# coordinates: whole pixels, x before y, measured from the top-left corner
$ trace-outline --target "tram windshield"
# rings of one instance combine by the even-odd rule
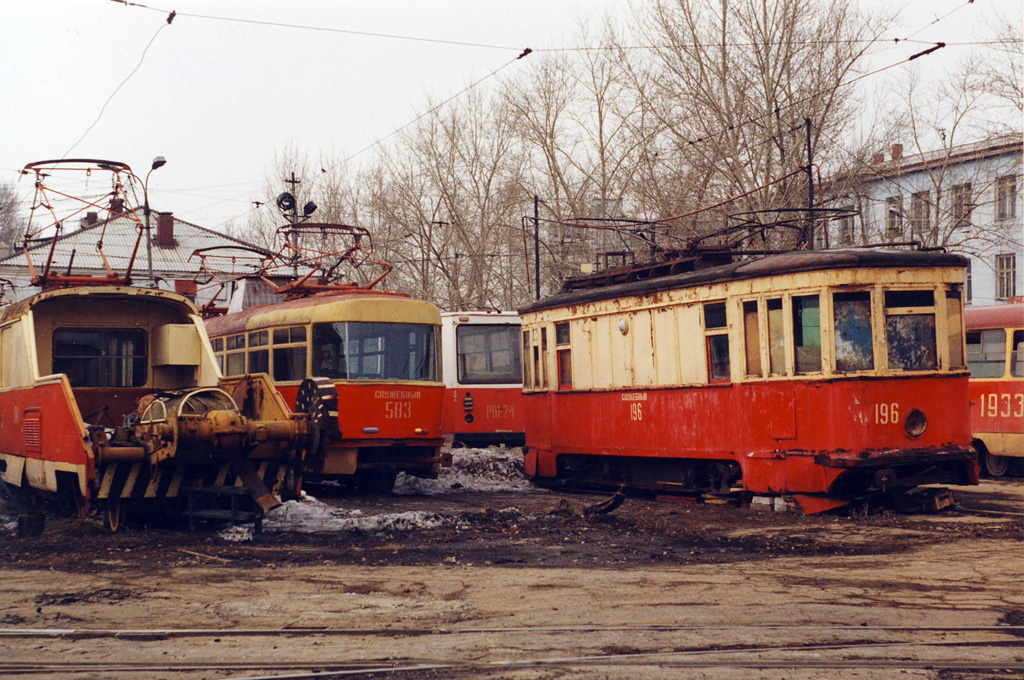
[[[346,380],[402,380],[437,381],[437,327],[424,324],[358,322],[314,323],[313,330],[313,375]]]
[[[72,387],[137,387],[145,385],[147,378],[146,333],[139,329],[61,329],[54,332],[53,341],[53,372],[66,374]]]
[[[458,369],[458,381],[463,384],[493,384],[516,383],[520,381],[521,360],[518,339],[519,325],[504,325],[461,325],[456,329]]]

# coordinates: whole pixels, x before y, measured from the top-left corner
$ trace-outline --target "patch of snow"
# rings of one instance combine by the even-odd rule
[[[253,540],[253,527],[235,525],[218,532],[217,537],[228,542],[249,542]]]
[[[452,521],[436,513],[420,511],[412,511],[397,513],[365,516],[362,512],[333,507],[319,501],[288,501],[266,514],[263,521],[263,530],[267,533],[285,533],[372,532],[407,531],[436,528]]]
[[[396,482],[394,493],[400,495],[430,495],[457,492],[542,492],[525,477],[522,450],[518,448],[498,449],[462,448],[453,450],[453,465],[449,468],[442,468],[437,479],[425,479],[400,473]]]

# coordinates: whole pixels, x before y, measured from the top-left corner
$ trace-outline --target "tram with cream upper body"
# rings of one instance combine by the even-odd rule
[[[978,467],[970,430],[962,303],[965,258],[949,254],[865,249],[797,252],[709,265],[696,256],[637,270],[635,276],[577,278],[569,281],[562,292],[521,308],[527,474],[542,482],[568,480],[691,493],[791,495],[806,512],[819,512],[865,496],[898,492],[924,484],[977,484]]]
[[[993,477],[1000,477],[1008,473],[1020,474],[1024,465],[1024,302],[995,306],[968,308],[965,314],[967,334],[967,360],[971,375],[970,386],[972,429],[983,470]]]
[[[520,317],[513,312],[481,311],[442,313],[442,346],[445,389],[443,408],[443,430],[455,443],[470,446],[508,445],[521,447],[525,441],[520,346]]]
[[[450,454],[442,451],[441,411],[444,386],[441,378],[440,353],[441,317],[437,306],[401,293],[350,287],[253,307],[234,313],[207,319],[206,325],[220,369],[228,376],[257,372],[269,373],[286,402],[293,408],[305,409],[309,396],[299,392],[304,380],[311,377],[336,405],[326,416],[335,434],[320,447],[320,454],[306,458],[306,479],[334,478],[349,481],[364,491],[390,492],[399,471],[422,477],[436,477],[440,467],[450,465]]]

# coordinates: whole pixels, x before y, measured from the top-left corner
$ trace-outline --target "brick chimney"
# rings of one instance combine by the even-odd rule
[[[176,243],[174,237],[174,221],[173,214],[169,212],[157,212],[156,237],[156,243],[159,247],[168,248],[175,247]]]
[[[98,220],[98,212],[87,212],[84,217],[80,219],[80,224],[81,228],[89,227],[97,224]]]
[[[880,152],[873,154],[871,161],[872,164],[879,165],[883,163],[885,159],[883,153]]]
[[[891,147],[891,157],[893,161],[897,161],[901,159],[903,155],[903,144],[892,144]]]
[[[116,217],[124,212],[124,202],[122,198],[118,197],[111,200],[110,209],[112,217]]]

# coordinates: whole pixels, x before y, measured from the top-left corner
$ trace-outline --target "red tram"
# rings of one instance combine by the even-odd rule
[[[105,510],[108,527],[117,529],[127,508],[156,505],[192,486],[224,486],[234,482],[245,487],[265,511],[279,504],[272,494],[297,495],[300,489],[302,460],[311,443],[308,416],[291,414],[265,375],[221,378],[196,306],[184,296],[154,289],[132,287],[130,270],[145,228],[128,203],[131,183],[137,180],[127,165],[111,161],[74,159],[36,163],[25,167],[37,177],[35,207],[52,211],[45,179],[57,173],[109,171],[113,176],[109,214],[135,221],[140,233],[124,273],[116,273],[103,255],[108,274],[96,277],[71,272],[55,274],[55,248],[63,226],[59,218],[41,228],[30,218],[25,242],[52,232],[44,263],[34,263],[29,248],[25,251],[33,277],[31,283],[44,291],[4,307],[0,313],[0,469],[5,483],[75,503],[83,513],[91,506]],[[102,256],[102,228],[97,248]],[[103,208],[83,199],[83,205]]]
[[[967,308],[965,315],[967,334],[967,359],[970,372],[971,425],[982,468],[993,477],[1004,476],[1015,466],[1019,472],[1024,462],[1024,302],[991,307]]]
[[[441,419],[443,388],[440,360],[441,313],[436,306],[403,293],[372,290],[393,268],[373,253],[370,233],[361,227],[331,223],[295,223],[278,229],[283,252],[268,258],[259,252],[258,274],[249,279],[270,289],[265,303],[206,320],[221,369],[227,376],[258,372],[270,373],[287,403],[301,411],[309,411],[315,401],[331,406],[313,410],[314,423],[329,434],[305,463],[306,477],[342,479],[367,492],[390,492],[400,471],[423,477],[436,477],[441,467],[451,465],[451,454],[443,451]],[[209,249],[196,253],[205,260],[223,257],[237,258],[236,249],[226,255]]]
[[[445,392],[443,406],[443,429],[446,436],[451,436],[454,442],[472,446],[485,446],[499,444],[522,446],[525,441],[520,348],[519,342],[521,323],[519,316],[513,312],[455,312],[442,314],[442,345]]]
[[[526,426],[526,472],[540,480],[577,480],[692,493],[792,494],[806,513],[837,507],[858,496],[899,491],[928,483],[977,484],[979,468],[971,444],[961,296],[965,259],[954,255],[906,251],[840,250],[790,253],[708,267],[700,258],[685,258],[614,277],[582,277],[569,281],[560,293],[521,308]]]

